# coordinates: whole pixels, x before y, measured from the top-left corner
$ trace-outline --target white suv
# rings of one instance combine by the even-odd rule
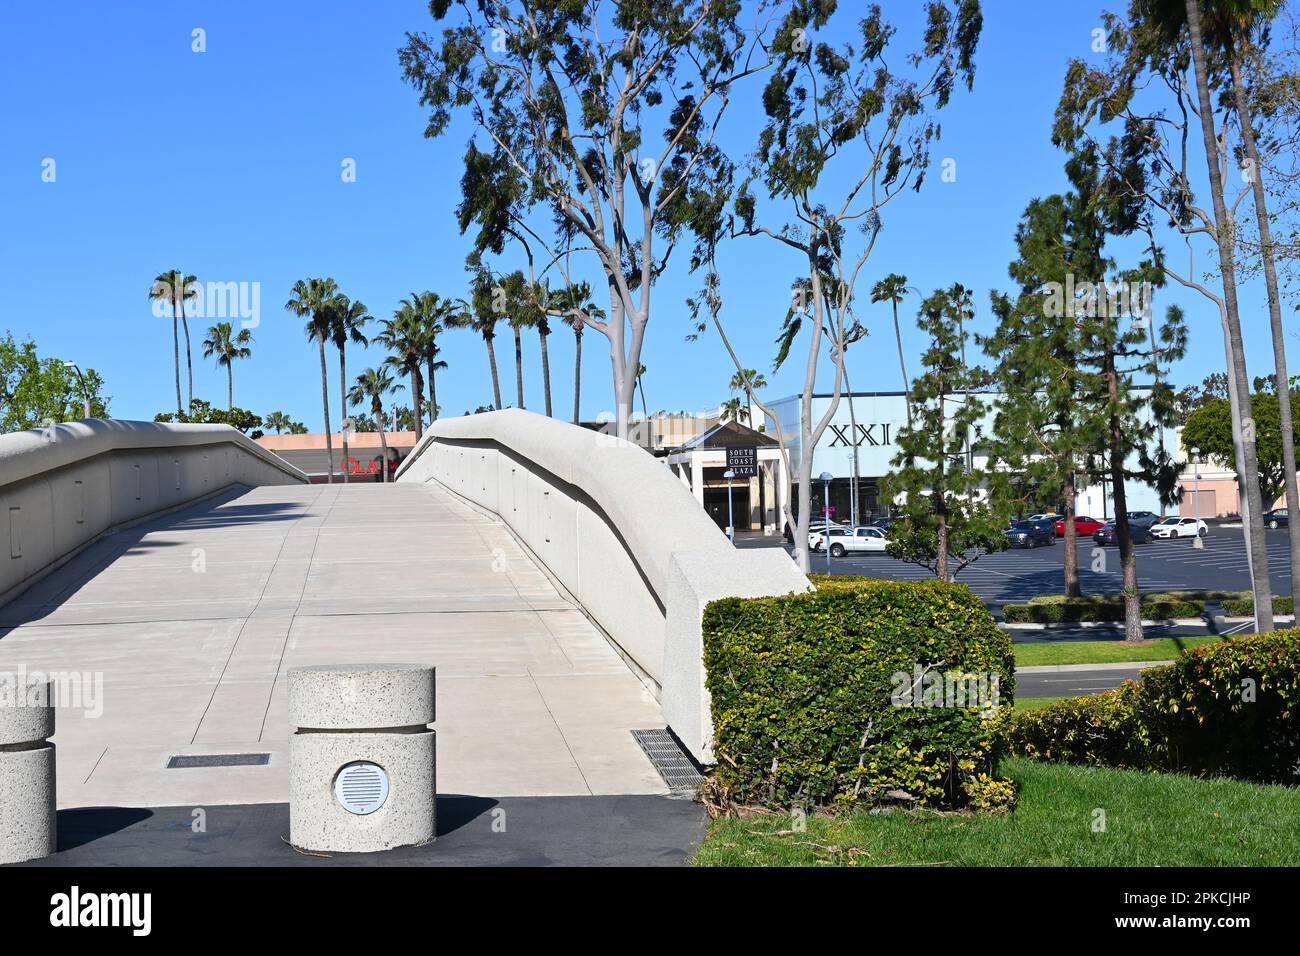
[[[1208,533],[1208,528],[1204,521],[1193,517],[1169,517],[1151,526],[1151,533],[1155,538],[1193,537],[1204,536]]]

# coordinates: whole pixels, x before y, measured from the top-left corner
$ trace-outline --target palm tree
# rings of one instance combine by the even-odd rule
[[[289,415],[280,411],[272,411],[266,416],[265,421],[266,426],[275,430],[277,435],[282,434],[285,429],[291,429],[293,422]]]
[[[346,412],[347,407],[346,346],[349,341],[364,346],[370,344],[360,329],[372,318],[362,301],[353,301],[341,293],[333,298],[330,304],[331,322],[331,339],[339,351],[340,363],[341,409]],[[342,431],[342,440],[344,461],[343,480],[345,484],[349,481],[347,463],[349,456],[349,429],[345,426]]]
[[[357,377],[354,386],[347,392],[347,399],[351,406],[358,406],[369,400],[371,412],[377,424],[381,443],[382,454],[381,481],[388,482],[388,456],[384,424],[383,399],[385,395],[401,390],[404,386],[395,382],[387,364],[383,364],[376,368],[367,368]]]
[[[333,483],[334,465],[331,424],[329,414],[328,385],[325,346],[332,338],[333,322],[330,310],[330,303],[337,294],[337,285],[332,278],[297,280],[291,291],[291,296],[285,305],[286,310],[298,317],[308,319],[304,330],[309,340],[318,343],[321,373],[324,425],[329,465],[328,482]]]
[[[177,408],[178,417],[183,415],[179,371],[179,358],[178,319],[185,324],[187,363],[187,369],[190,363],[190,350],[188,328],[184,315],[184,300],[197,297],[197,278],[192,275],[184,275],[178,269],[158,274],[151,287],[148,297],[149,301],[160,301],[169,302],[172,308],[173,320],[173,338]],[[192,408],[192,369],[189,374],[189,404]]]
[[[748,420],[749,415],[747,405],[743,404],[739,397],[734,397],[722,403],[721,413],[720,417],[722,421],[733,421],[738,423],[743,419]]]
[[[487,348],[494,396],[494,408],[502,408],[499,378],[493,342],[495,335],[495,327],[502,315],[494,309],[493,292],[490,275],[481,269],[471,287],[471,298],[470,302],[460,301],[460,310],[446,320],[448,327],[470,329],[481,334]]]
[[[411,379],[411,390],[415,406],[414,423],[417,441],[422,437],[423,425],[421,366],[425,353],[425,330],[410,303],[402,303],[394,313],[393,319],[382,320],[382,330],[374,339],[391,353],[385,360],[385,364],[399,373],[409,374]]]
[[[436,359],[441,350],[437,343],[437,339],[445,329],[451,317],[455,315],[459,308],[455,302],[428,290],[421,293],[414,293],[407,299],[402,300],[402,305],[409,305],[424,330],[425,348],[424,360],[427,373],[429,395],[430,423],[438,418],[438,405],[436,395],[436,371],[447,367],[446,362]]]
[[[871,303],[887,301],[891,302],[898,355],[904,388],[905,404],[909,427],[911,422],[910,387],[906,370],[901,335],[901,330],[898,314],[898,306],[908,291],[906,276],[891,273],[876,283],[871,292]]]
[[[252,339],[250,331],[245,328],[235,335],[231,322],[219,322],[207,330],[207,338],[202,342],[204,359],[216,356],[218,366],[226,368],[228,376],[228,408],[233,410],[233,362],[238,359],[246,359],[251,357],[251,350],[248,346]]]

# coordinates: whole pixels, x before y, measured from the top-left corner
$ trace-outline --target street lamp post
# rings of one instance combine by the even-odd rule
[[[92,416],[90,399],[83,374],[76,363],[68,361],[64,361],[64,367],[73,369],[76,373],[81,387],[83,402],[84,419],[90,419]]]
[[[735,476],[734,470],[729,469],[723,472],[723,476],[727,481],[728,503],[728,525],[727,532],[729,540],[734,544],[734,523],[732,493],[732,480]]]
[[[1190,449],[1193,459],[1192,465],[1193,469],[1194,491],[1193,495],[1194,501],[1194,516],[1197,520],[1196,531],[1193,545],[1193,549],[1203,549],[1204,545],[1200,533],[1199,484],[1199,465],[1198,461],[1200,453],[1199,447]]]
[[[829,485],[833,477],[829,472],[823,472],[819,477],[824,486],[824,538],[826,549],[827,574],[831,573],[831,563],[830,520]]]

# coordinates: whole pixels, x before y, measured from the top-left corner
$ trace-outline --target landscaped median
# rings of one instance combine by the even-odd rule
[[[1003,605],[1003,620],[1009,624],[1029,623],[1050,624],[1084,622],[1122,621],[1126,618],[1122,595],[1093,595],[1074,597],[1059,595],[1032,597],[1028,603],[1012,603]],[[1206,592],[1162,592],[1141,595],[1141,614],[1144,619],[1161,620],[1201,618],[1205,612]]]

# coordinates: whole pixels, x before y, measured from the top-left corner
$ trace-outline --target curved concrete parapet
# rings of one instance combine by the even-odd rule
[[[436,734],[426,726],[435,719],[435,668],[404,664],[358,665],[292,668],[289,672],[289,718],[295,731],[290,738],[290,843],[303,849],[328,852],[373,852],[432,841],[436,834]]]
[[[0,673],[0,864],[14,863],[46,856],[54,852],[57,844],[56,808],[55,747],[47,741],[55,731],[53,683],[44,679],[36,680],[10,673]]]
[[[111,420],[85,420],[0,436],[0,589],[2,604],[106,532],[185,505],[235,485],[306,483],[307,476],[228,425],[171,424]]]
[[[737,550],[665,465],[639,447],[617,438],[522,410],[510,409],[436,421],[398,471],[398,481],[435,481],[499,517],[639,669],[657,685],[666,722],[699,761],[710,761],[712,732],[700,650],[700,624],[704,604],[718,597],[774,595],[809,590],[808,581],[781,548]]]

